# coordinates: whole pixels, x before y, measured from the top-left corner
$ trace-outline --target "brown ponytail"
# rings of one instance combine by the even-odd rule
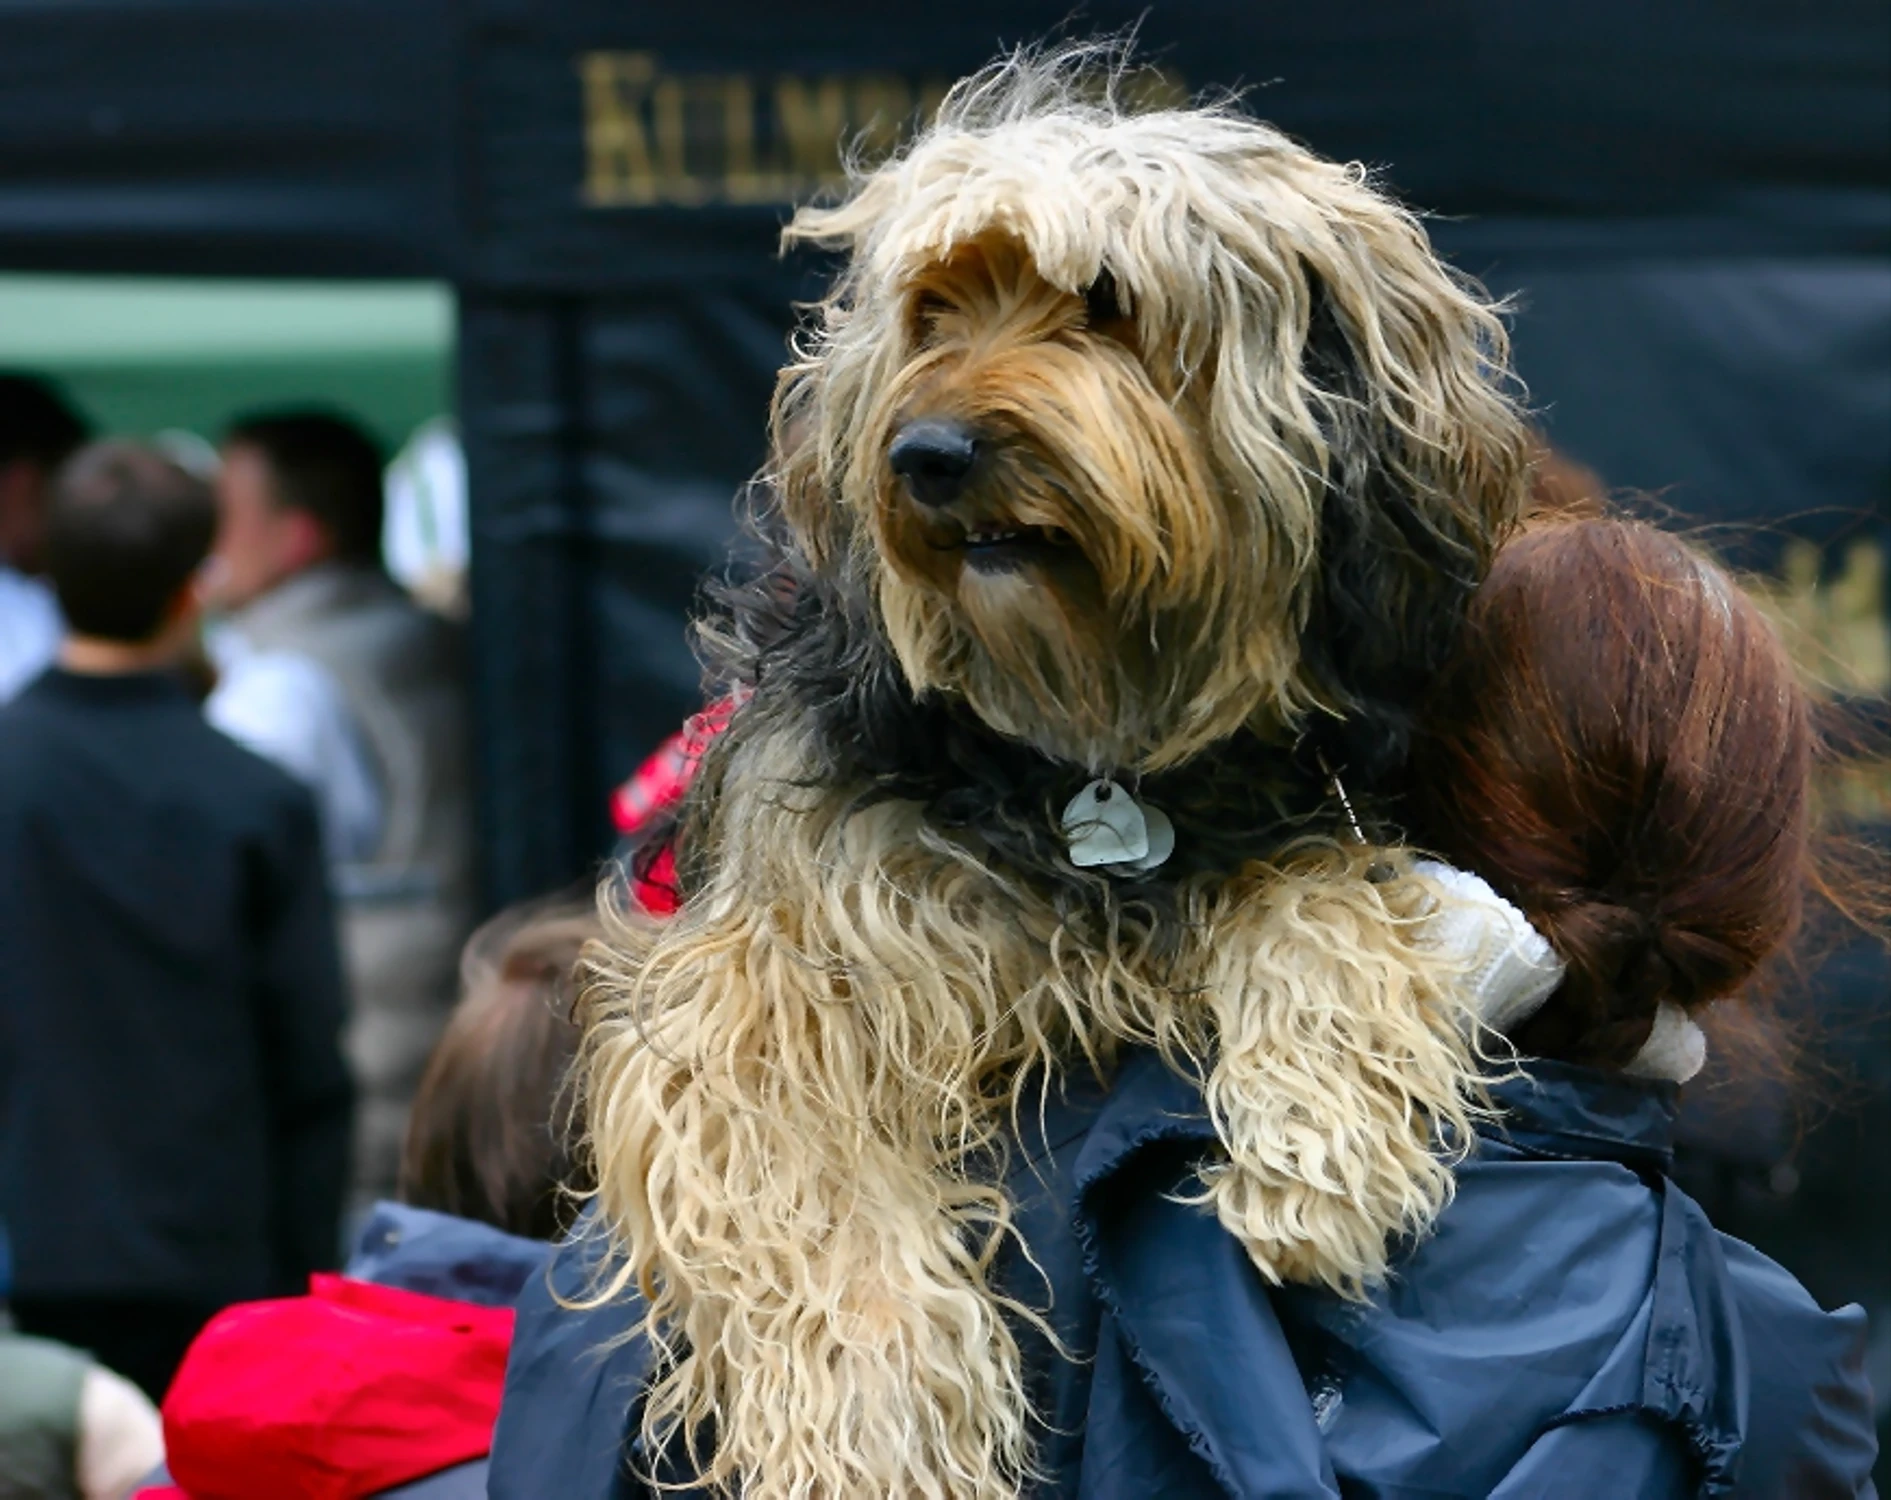
[[[1783,646],[1761,613],[1724,574],[1680,540],[1642,523],[1601,517],[1548,524],[1506,545],[1471,605],[1460,646],[1433,687],[1415,753],[1414,832],[1450,860],[1480,873],[1525,912],[1569,965],[1563,987],[1512,1039],[1524,1053],[1619,1067],[1645,1043],[1662,999],[1694,1009],[1736,991],[1798,928],[1808,876],[1813,735],[1807,703]]]

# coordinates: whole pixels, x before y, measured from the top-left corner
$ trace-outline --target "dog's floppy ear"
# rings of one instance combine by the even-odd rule
[[[865,426],[867,412],[884,383],[891,354],[878,337],[870,308],[864,317],[861,306],[896,281],[875,231],[883,229],[898,189],[889,178],[877,173],[856,180],[842,202],[800,207],[781,233],[781,251],[822,251],[831,272],[824,297],[804,308],[805,320],[790,341],[790,358],[779,374],[771,406],[769,476],[794,539],[818,569],[835,566],[846,558],[856,522],[842,514],[837,503],[839,476],[854,458],[853,434]]]
[[[822,418],[819,407],[822,370],[817,361],[793,361],[779,373],[770,413],[770,451],[767,478],[783,529],[782,540],[791,536],[815,567],[827,566],[844,548],[844,532],[829,493],[829,481],[821,466],[815,430]]]
[[[1404,763],[1416,704],[1455,637],[1465,606],[1520,506],[1527,463],[1524,426],[1502,388],[1504,349],[1476,346],[1463,328],[1426,317],[1419,288],[1382,285],[1373,295],[1391,300],[1344,307],[1333,289],[1315,278],[1302,359],[1328,455],[1320,504],[1317,571],[1301,646],[1304,679],[1332,714],[1308,725],[1309,737],[1333,767],[1361,790],[1393,790]],[[1396,368],[1399,380],[1387,383],[1387,366]]]

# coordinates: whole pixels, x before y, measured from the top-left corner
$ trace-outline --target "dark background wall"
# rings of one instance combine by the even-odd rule
[[[448,0],[0,0],[0,265],[8,269],[234,276],[436,276],[448,274],[455,232],[452,132],[453,25]]]

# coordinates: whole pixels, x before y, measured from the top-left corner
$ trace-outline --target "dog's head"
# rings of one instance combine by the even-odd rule
[[[849,261],[780,383],[774,415],[774,479],[799,549],[856,597],[869,598],[912,691],[954,696],[995,731],[1092,771],[1169,768],[1243,729],[1284,742],[1315,717],[1349,723],[1361,756],[1402,737],[1403,703],[1436,657],[1519,502],[1527,457],[1523,426],[1507,390],[1505,331],[1487,301],[1438,262],[1417,222],[1371,187],[1361,168],[1327,162],[1231,108],[1130,111],[1087,55],[1008,60],[958,86],[934,123],[905,153],[861,177],[844,203],[798,214],[787,239],[840,247]]]

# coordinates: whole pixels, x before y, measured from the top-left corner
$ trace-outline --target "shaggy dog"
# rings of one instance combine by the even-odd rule
[[[1013,1496],[1031,1475],[1033,1432],[1015,1320],[1032,1316],[991,1284],[1011,1218],[998,1169],[1021,1112],[1071,1066],[1106,1071],[1123,1045],[1152,1046],[1199,1081],[1226,1154],[1201,1166],[1201,1197],[1265,1275],[1357,1292],[1384,1272],[1389,1240],[1422,1230],[1450,1194],[1440,1139],[1464,1135],[1476,1080],[1445,961],[1416,931],[1432,897],[1397,850],[1348,844],[1331,767],[1370,823],[1405,761],[1408,712],[1526,488],[1526,435],[1507,389],[1505,334],[1489,303],[1438,263],[1420,227],[1352,167],[1325,161],[1230,107],[1134,112],[1094,53],[1007,60],[961,84],[909,150],[857,178],[845,202],[799,213],[786,240],[840,248],[848,260],[777,388],[762,574],[728,590],[702,631],[712,663],[741,704],[693,789],[682,840],[683,911],[664,923],[622,917],[592,967],[584,1080],[603,1223],[619,1258],[605,1296],[636,1288],[661,1362],[642,1409],[646,1453],[680,1442],[708,1487],[745,1496]],[[1092,837],[1102,823],[1121,846],[1103,860]]]

